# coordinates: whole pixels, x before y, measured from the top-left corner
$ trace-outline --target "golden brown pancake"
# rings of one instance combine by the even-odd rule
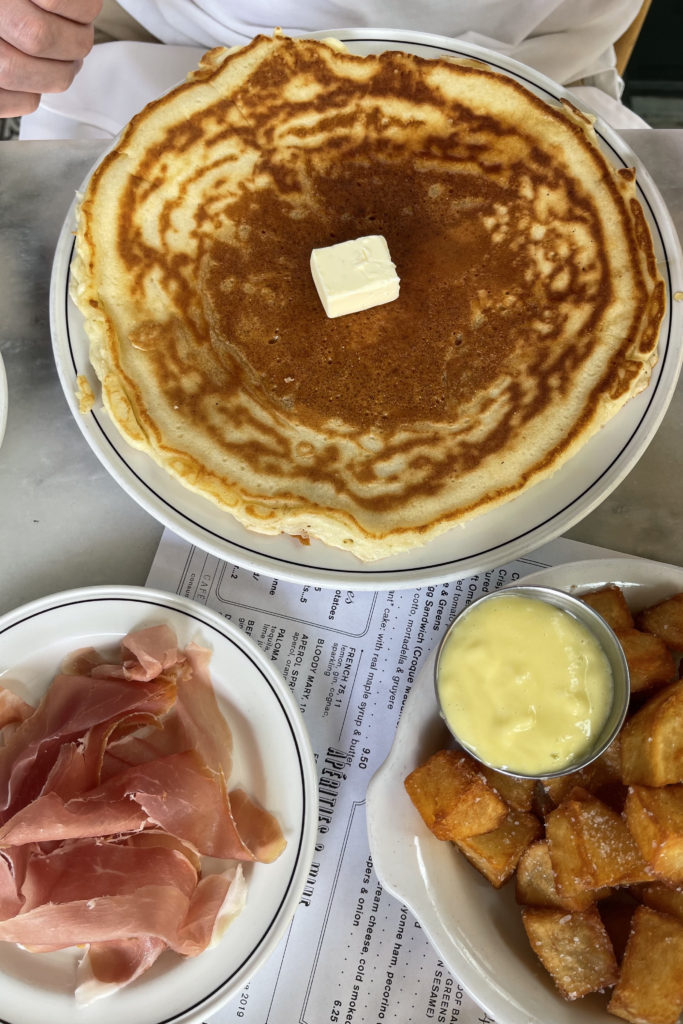
[[[92,177],[80,204],[73,296],[83,314],[105,406],[125,437],[189,487],[216,502],[252,531],[312,536],[368,560],[409,549],[510,498],[555,471],[631,397],[647,385],[654,362],[665,294],[631,171],[615,171],[599,150],[590,119],[568,104],[550,105],[514,81],[481,64],[422,59],[400,52],[357,58],[338,44],[274,36],[234,51],[212,50],[186,82],[136,115]],[[312,249],[368,234],[384,234],[402,283],[398,300],[360,313],[327,319],[308,268]]]

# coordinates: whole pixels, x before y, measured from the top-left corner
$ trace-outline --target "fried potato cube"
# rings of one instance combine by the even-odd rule
[[[517,868],[515,883],[515,898],[520,905],[539,907],[563,907],[556,889],[548,845],[545,839],[539,839],[529,845],[520,858]]]
[[[523,853],[517,866],[515,899],[520,905],[556,907],[574,911],[585,910],[599,900],[609,896],[612,891],[610,887],[586,890],[576,894],[569,898],[564,897],[558,892],[547,839],[539,839],[531,844]]]
[[[623,782],[628,785],[660,786],[683,782],[683,679],[656,692],[635,714],[628,719],[621,732],[621,773]]]
[[[683,593],[677,593],[671,597],[648,608],[641,611],[636,617],[636,624],[639,629],[652,633],[662,639],[670,649],[679,651],[683,650]]]
[[[637,693],[670,683],[676,679],[676,665],[673,655],[663,640],[653,634],[633,628],[631,629],[620,629],[615,631],[624,652],[629,670],[631,693]]]
[[[500,888],[513,874],[524,851],[542,832],[541,822],[531,813],[511,810],[502,824],[496,829],[486,833],[456,840],[456,844],[473,866],[479,870],[495,888]]]
[[[596,798],[582,790],[576,790],[546,819],[546,833],[556,885],[561,898],[567,900],[579,898],[588,890],[594,891],[606,886],[624,885],[653,880],[652,872],[644,860],[633,837],[621,815]]]
[[[621,781],[621,761],[619,735],[605,751],[592,762],[583,768],[565,775],[542,780],[543,787],[555,805],[559,805],[574,788],[578,787],[598,796],[610,806],[615,806],[620,810],[626,797],[626,788]]]
[[[683,785],[677,784],[659,788],[634,786],[629,790],[624,811],[626,822],[644,858],[652,867],[657,877],[675,883],[683,883]]]
[[[437,752],[407,776],[404,783],[409,796],[428,827],[438,839],[455,840],[491,831],[501,825],[508,812],[508,807],[502,798],[490,788],[478,770],[478,763],[465,752],[448,749]]]
[[[634,1024],[676,1024],[683,1007],[683,924],[672,917],[646,907],[638,907],[633,916],[631,930],[620,971],[620,975],[608,1005],[609,1012]]]
[[[610,892],[607,888],[598,892],[587,890],[574,898],[569,900],[562,899],[557,889],[548,844],[545,839],[540,839],[530,844],[520,857],[515,877],[515,898],[520,905],[539,907],[555,907],[567,910],[585,910],[594,903],[596,899]]]
[[[532,810],[536,787],[536,780],[511,776],[484,765],[480,765],[480,771],[488,783],[502,798],[511,809],[526,812]]]
[[[634,623],[633,617],[622,590],[615,584],[611,584],[583,595],[582,600],[600,614],[614,631],[633,627]]]
[[[683,886],[672,887],[662,882],[655,882],[638,887],[636,891],[638,897],[643,904],[651,908],[671,915],[683,923]]]
[[[573,1000],[595,991],[599,991],[617,982],[618,967],[612,946],[601,918],[595,906],[581,912],[568,912],[562,909],[525,907],[522,911],[522,920],[532,948],[566,1000]]]

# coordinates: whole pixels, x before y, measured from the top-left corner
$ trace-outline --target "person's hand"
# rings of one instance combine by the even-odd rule
[[[43,92],[61,92],[69,87],[93,43],[93,22],[102,5],[102,0],[0,0],[0,117],[20,116],[35,111]]]

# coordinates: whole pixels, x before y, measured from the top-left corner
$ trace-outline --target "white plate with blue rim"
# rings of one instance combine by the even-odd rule
[[[273,864],[246,864],[247,902],[215,947],[187,960],[166,951],[148,972],[114,994],[83,1007],[74,1002],[76,964],[83,951],[67,950],[51,953],[30,953],[11,943],[0,942],[1,1024],[33,1024],[37,1021],[69,1024],[198,1024],[239,993],[275,949],[294,915],[310,869],[317,830],[317,781],[314,759],[301,714],[287,686],[256,645],[223,617],[185,598],[150,589],[118,586],[85,588],[59,593],[24,606],[0,618],[0,687],[10,688],[31,704],[37,704],[67,653],[89,646],[115,655],[122,637],[136,628],[165,623],[174,629],[181,648],[193,640],[212,651],[209,669],[218,701],[232,731],[234,764],[229,786],[241,785],[278,818],[288,844]]]
[[[659,358],[648,388],[631,400],[557,473],[500,507],[487,512],[416,549],[372,563],[361,563],[350,553],[314,541],[304,546],[298,539],[283,535],[271,537],[250,532],[209,500],[186,489],[146,455],[125,442],[98,402],[100,389],[90,365],[82,316],[68,297],[70,266],[74,242],[75,204],[68,213],[58,242],[53,269],[50,304],[53,347],[58,371],[69,406],[89,445],[113,477],[142,507],[181,537],[225,560],[281,578],[322,585],[377,589],[432,583],[481,572],[521,556],[564,533],[599,505],[629,473],[651,441],[672,398],[683,358],[683,304],[672,301],[675,291],[683,289],[683,264],[677,234],[668,211],[646,168],[610,126],[599,120],[595,123],[599,145],[616,168],[635,167],[637,191],[652,233],[658,265],[666,284],[667,307],[659,338]],[[334,35],[359,56],[394,48],[426,57],[474,57],[513,78],[551,103],[572,98],[571,93],[541,74],[513,60],[484,49],[426,33],[364,29],[316,33],[318,38]],[[84,416],[79,410],[76,384],[79,373],[88,377],[96,398],[95,408]]]

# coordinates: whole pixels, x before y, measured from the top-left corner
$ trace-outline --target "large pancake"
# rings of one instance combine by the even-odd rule
[[[212,499],[252,530],[315,537],[369,561],[412,547],[507,499],[555,471],[633,395],[647,385],[654,362],[665,294],[631,171],[615,171],[600,152],[590,120],[568,104],[553,106],[485,65],[423,59],[394,51],[361,59],[336,44],[274,36],[234,51],[212,50],[189,80],[139,113],[94,173],[80,204],[73,295],[83,314],[105,406],[125,437],[192,489]],[[400,298],[382,307],[328,320],[308,270],[311,249],[368,234],[384,234],[401,279]]]

